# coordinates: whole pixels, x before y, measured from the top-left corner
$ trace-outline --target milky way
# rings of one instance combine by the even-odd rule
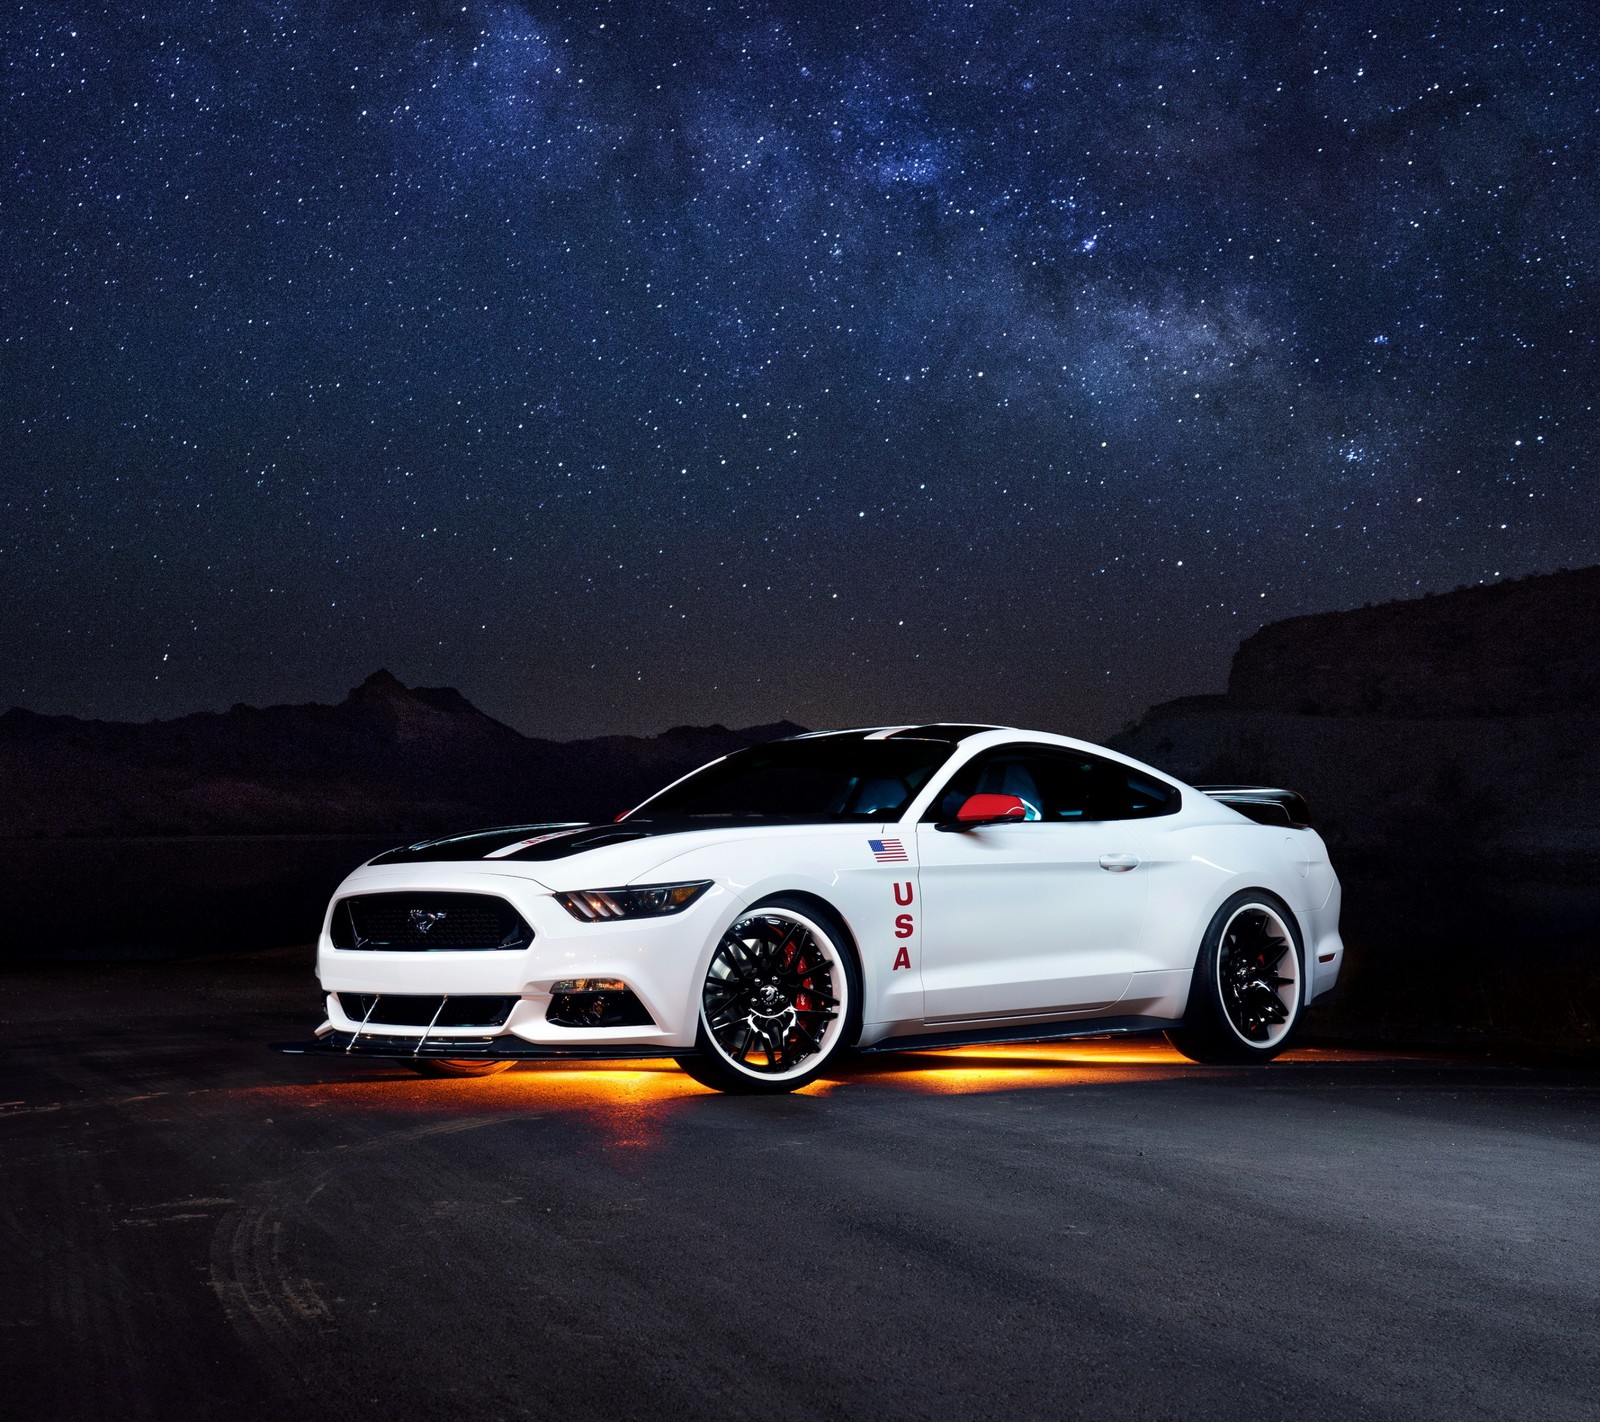
[[[1157,698],[1217,688],[1236,640],[1271,619],[1597,560],[1600,47],[1587,6],[1502,10],[1140,5],[808,7],[180,3],[92,10],[22,2],[4,23],[0,703],[113,717],[333,696],[380,663],[412,683],[451,684],[525,731],[568,735],[702,721],[844,724],[946,716],[1103,733]]]

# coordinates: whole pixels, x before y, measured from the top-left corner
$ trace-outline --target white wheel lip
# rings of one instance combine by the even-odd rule
[[[1245,1046],[1256,1051],[1270,1051],[1285,1039],[1297,1022],[1302,1002],[1303,974],[1298,940],[1283,912],[1269,902],[1257,899],[1239,904],[1228,917],[1218,935],[1216,951],[1213,955],[1213,978],[1222,1015],[1234,1037]],[[1232,925],[1240,915],[1252,911],[1264,913],[1276,924],[1289,946],[1286,958],[1292,960],[1292,998],[1285,1004],[1291,1010],[1284,1022],[1269,1026],[1266,1040],[1251,1039],[1242,1033],[1227,1010],[1226,990],[1221,980],[1222,946]],[[1280,989],[1278,995],[1282,1002],[1284,989]]]
[[[838,1041],[845,1029],[846,1019],[851,1008],[849,979],[842,952],[834,934],[816,920],[783,905],[743,909],[726,927],[713,948],[712,961],[724,937],[742,922],[756,917],[780,917],[804,926],[823,947],[833,969],[834,994],[839,1000],[838,1010],[823,1034],[820,1049],[793,1068],[782,1072],[755,1071],[734,1060],[722,1048],[706,1020],[703,977],[697,1016],[706,1040],[719,1061],[749,1080],[760,1082],[784,1082],[814,1072],[831,1060]]]

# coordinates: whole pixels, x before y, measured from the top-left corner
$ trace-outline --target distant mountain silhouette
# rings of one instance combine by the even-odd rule
[[[140,724],[85,720],[13,709],[0,716],[0,837],[421,833],[544,819],[610,817],[695,766],[740,747],[803,730],[788,721],[734,731],[723,726],[675,727],[653,737],[614,736],[566,743],[527,737],[485,714],[452,688],[408,688],[385,669],[373,673],[337,705],[234,706],[231,710]]]

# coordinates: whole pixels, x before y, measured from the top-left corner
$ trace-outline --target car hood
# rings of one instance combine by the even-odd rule
[[[638,881],[657,867],[688,852],[724,843],[805,838],[836,834],[857,836],[876,829],[881,822],[793,823],[731,818],[664,821],[631,821],[596,824],[574,823],[510,826],[418,842],[380,854],[366,866],[371,869],[440,863],[531,880],[556,890],[621,886]]]

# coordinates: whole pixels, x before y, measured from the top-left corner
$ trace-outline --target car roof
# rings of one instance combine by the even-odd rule
[[[787,739],[795,740],[829,738],[869,740],[933,740],[951,743],[956,743],[976,735],[1008,729],[996,726],[959,723],[928,723],[917,725],[893,725],[807,732]]]
[[[925,740],[957,745],[973,752],[1013,743],[1047,745],[1085,752],[1149,772],[1170,783],[1183,784],[1169,774],[1127,755],[1097,743],[1055,733],[994,725],[937,722],[912,725],[865,727],[809,732],[785,739],[795,740],[829,738],[865,740]]]

